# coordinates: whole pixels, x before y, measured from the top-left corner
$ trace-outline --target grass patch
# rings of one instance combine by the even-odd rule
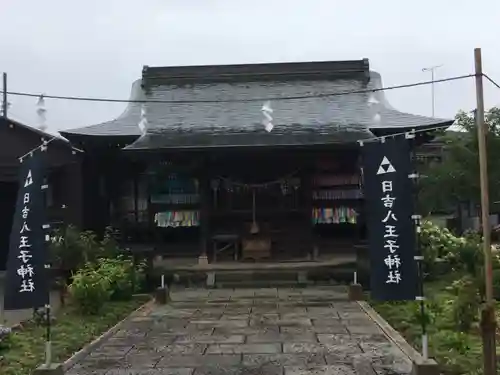
[[[52,328],[53,356],[55,362],[63,362],[78,350],[123,319],[147,301],[147,297],[139,297],[129,301],[109,302],[105,304],[101,313],[95,316],[82,316],[74,306],[68,306],[60,310],[56,316],[56,320]],[[44,363],[45,327],[30,322],[24,325],[24,329],[12,333],[5,348],[0,350],[0,375],[29,375],[35,368]]]
[[[429,356],[435,359],[440,365],[444,375],[477,375],[482,374],[482,344],[478,322],[474,323],[468,332],[460,332],[453,317],[451,305],[457,297],[447,288],[454,280],[458,280],[463,274],[453,274],[444,279],[426,283],[427,309],[430,314],[430,323],[427,328],[429,337]],[[370,301],[373,308],[394,328],[399,331],[409,344],[421,351],[421,334],[420,303],[415,301],[405,302],[383,302]]]

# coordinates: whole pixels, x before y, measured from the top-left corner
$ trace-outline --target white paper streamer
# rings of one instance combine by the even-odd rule
[[[36,106],[37,107],[36,111],[38,120],[38,128],[43,131],[47,130],[46,119],[46,112],[44,95],[42,94],[41,94],[38,99]]]
[[[270,101],[266,101],[262,107],[261,110],[265,118],[262,122],[267,132],[271,132],[274,126],[273,127],[272,121],[273,119],[271,115],[273,112]]]
[[[142,134],[145,134],[147,130],[148,126],[147,114],[145,105],[143,104],[141,108],[141,114],[140,121],[138,125],[139,129],[140,129]]]
[[[374,105],[378,105],[379,103],[379,102],[375,97],[373,94],[371,94],[368,99],[368,104],[369,106]]]

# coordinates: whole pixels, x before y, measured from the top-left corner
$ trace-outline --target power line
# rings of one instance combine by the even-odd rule
[[[459,80],[476,76],[474,74],[469,74],[465,75],[457,76],[442,79],[427,81],[422,81],[414,83],[384,87],[380,88],[366,89],[338,92],[307,95],[276,97],[265,97],[257,98],[235,99],[207,100],[142,100],[118,99],[91,97],[65,96],[43,94],[43,98],[47,98],[61,100],[87,101],[94,102],[131,103],[147,103],[170,104],[215,103],[246,102],[280,101],[283,100],[296,100],[312,98],[319,98],[339,96],[354,94],[372,93],[376,92],[421,86],[431,84]],[[8,95],[31,97],[40,97],[41,94],[7,91]]]
[[[491,83],[495,86],[500,89],[500,84],[499,84],[496,82],[486,74],[483,73],[483,76]]]

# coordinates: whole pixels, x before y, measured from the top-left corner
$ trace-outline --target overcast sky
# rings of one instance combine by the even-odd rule
[[[9,90],[60,95],[105,97],[127,99],[130,93],[131,83],[140,77],[143,65],[157,66],[356,59],[369,58],[372,70],[381,72],[384,86],[410,83],[430,79],[430,74],[421,72],[424,67],[443,64],[436,72],[436,78],[474,73],[473,48],[482,47],[484,71],[500,83],[500,58],[498,22],[500,18],[500,0],[360,0],[356,1],[336,0],[34,0],[0,0],[0,71],[8,72]],[[125,104],[69,102],[52,100],[47,103],[47,121],[52,131],[94,124],[112,119],[121,113]],[[470,79],[436,85],[436,117],[452,117],[460,109],[472,109],[475,105],[474,81]],[[425,115],[431,115],[431,87],[421,87],[386,92],[391,104],[400,110]],[[11,97],[10,115],[15,119],[36,125],[36,99]],[[500,103],[500,90],[485,82],[486,107]]]

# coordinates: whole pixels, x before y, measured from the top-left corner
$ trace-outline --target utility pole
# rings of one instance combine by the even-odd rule
[[[484,375],[496,375],[496,329],[495,302],[493,298],[492,267],[491,230],[489,216],[489,197],[488,178],[487,161],[486,138],[488,130],[485,125],[484,114],[483,79],[481,49],[476,47],[474,51],[475,63],[475,76],[477,105],[476,116],[476,120],[478,139],[479,167],[480,173],[481,209],[483,240],[484,264],[486,298],[486,302],[481,312],[481,326],[483,346],[483,365]]]
[[[443,66],[442,63],[441,65],[437,65],[429,67],[424,68],[423,67],[422,72],[431,72],[431,78],[432,82],[431,85],[432,105],[432,117],[434,117],[435,113],[435,88],[434,84],[435,74],[435,70]]]
[[[2,109],[3,107],[2,116],[5,118],[7,118],[8,105],[7,100],[7,73],[4,72],[3,75],[3,90]]]
[[[2,104],[1,106],[3,110],[1,116],[4,118],[8,117],[7,116],[7,75],[4,71],[3,76],[3,86],[2,90],[3,90],[2,100]],[[0,323],[3,323],[5,320],[5,312],[3,306],[0,309]]]

